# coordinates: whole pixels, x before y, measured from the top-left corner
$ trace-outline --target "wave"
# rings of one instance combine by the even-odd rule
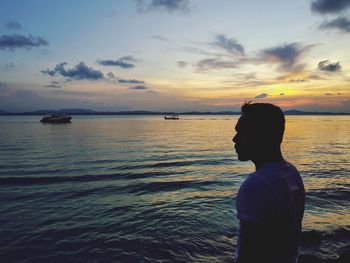
[[[29,177],[0,177],[0,185],[25,185],[46,184],[62,183],[81,182],[87,182],[105,180],[130,179],[163,176],[176,175],[180,175],[185,172],[175,172],[177,173],[169,172],[162,171],[160,172],[155,172],[133,173],[123,173],[103,174],[89,175],[67,176],[51,176]]]
[[[203,189],[209,186],[225,184],[225,182],[219,181],[214,181],[192,180],[186,180],[184,181],[163,181],[153,182],[145,183],[147,182],[140,183],[130,184],[123,186],[118,186],[112,185],[104,186],[97,188],[89,189],[85,189],[81,191],[77,190],[73,193],[72,193],[70,197],[78,197],[85,196],[89,195],[93,193],[109,193],[111,192],[121,194],[133,194],[137,196],[149,194],[153,194],[161,192],[166,192],[188,190],[199,189]]]
[[[313,230],[303,231],[301,237],[300,243],[301,247],[301,251],[298,262],[301,263],[341,263],[350,262],[350,246],[349,242],[350,230],[350,226],[346,226],[327,231]],[[315,249],[320,251],[315,254]]]
[[[302,233],[300,242],[302,246],[317,245],[321,243],[322,241],[335,240],[339,240],[348,238],[350,235],[350,226],[348,227],[341,227],[333,230],[327,231],[319,231],[315,230],[303,231]]]
[[[345,201],[343,202],[349,201],[350,203],[350,191],[344,186],[340,187],[332,188],[325,188],[318,190],[310,190],[306,191],[306,197],[316,197],[321,199],[332,200]]]
[[[0,171],[0,183],[2,179],[7,184],[12,181],[17,182],[18,178],[22,179],[26,182],[37,181],[37,178],[42,178],[42,181],[51,181],[55,182],[64,181],[71,181],[80,180],[75,178],[77,176],[64,176],[64,174],[69,174],[77,173],[81,170],[80,168],[66,167],[55,162],[54,167],[46,166],[48,167],[37,167],[37,164],[17,164],[4,166],[2,171]],[[218,158],[216,159],[206,159],[184,160],[149,162],[136,161],[132,163],[124,161],[119,163],[117,160],[110,160],[86,161],[78,163],[74,163],[74,165],[79,167],[83,164],[88,165],[93,169],[97,170],[101,167],[111,171],[111,172],[116,171],[118,172],[123,171],[133,173],[138,173],[134,170],[141,169],[175,168],[180,167],[205,166],[212,166],[225,164],[233,162],[231,158]],[[82,180],[94,180],[92,175],[88,175],[86,176],[80,176]],[[46,176],[38,177],[40,175],[48,175],[46,174],[59,175],[57,176],[48,176],[46,180],[45,180]],[[109,166],[104,167],[103,164],[118,164]],[[12,175],[15,179],[11,179],[8,175]],[[156,174],[160,172],[152,172],[152,174]],[[102,175],[107,177],[112,175]],[[3,174],[5,177],[1,178]],[[113,174],[117,176],[119,174]]]
[[[211,185],[221,183],[223,182],[218,181],[212,181],[192,180],[187,180],[183,181],[172,181],[164,182],[166,181],[159,182],[155,182],[139,184],[126,186],[126,188],[129,188],[127,192],[134,193],[139,195],[141,194],[158,192],[169,191],[180,190],[178,189],[200,188]]]
[[[216,159],[218,160],[213,159],[195,160],[180,161],[164,162],[157,163],[151,164],[146,164],[133,166],[130,168],[154,168],[173,167],[187,166],[198,165],[202,166],[205,165],[217,165],[222,164],[228,162],[232,162],[232,159],[226,158],[227,159],[222,158],[224,159]]]

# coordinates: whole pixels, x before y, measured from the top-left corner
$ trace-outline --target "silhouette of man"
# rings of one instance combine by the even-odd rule
[[[297,169],[283,158],[280,147],[285,127],[285,119],[282,110],[275,105],[264,103],[245,103],[241,109],[241,116],[238,121],[235,128],[237,132],[233,139],[239,161],[246,161],[251,160],[255,166],[255,172],[249,175],[247,179],[242,183],[236,198],[237,216],[240,221],[236,254],[236,263],[256,262],[269,263],[297,263],[298,242],[301,231],[305,197],[303,182]]]

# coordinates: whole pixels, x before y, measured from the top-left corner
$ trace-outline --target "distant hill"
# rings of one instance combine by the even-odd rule
[[[64,114],[81,115],[98,114],[99,112],[87,109],[82,109],[76,108],[78,109],[70,109],[50,110],[41,110],[26,112],[13,113],[4,111],[0,111],[0,115],[38,115],[57,114]]]
[[[74,108],[76,109],[45,110],[41,110],[28,112],[13,113],[5,111],[0,111],[0,115],[41,115],[54,114],[54,113],[58,114],[60,113],[74,115],[171,115],[175,114],[182,115],[240,115],[240,112],[227,111],[215,112],[200,112],[196,111],[186,112],[164,112],[142,111],[144,110],[136,111],[120,111],[116,112],[110,111],[97,111],[86,109]],[[337,113],[329,112],[308,112],[297,110],[289,110],[285,111],[285,115],[350,115],[350,113],[345,113],[341,112]]]
[[[336,113],[330,112],[306,112],[298,110],[288,110],[283,112],[285,113],[283,114],[288,115],[350,115],[350,113],[344,113],[340,112]]]
[[[57,112],[62,113],[77,114],[88,114],[95,113],[95,111],[88,109],[83,109],[77,108],[75,109],[62,109]]]

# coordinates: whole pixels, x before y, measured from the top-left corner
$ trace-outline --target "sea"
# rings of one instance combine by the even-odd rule
[[[43,124],[39,122],[41,116],[0,116],[0,262],[214,262],[233,262],[237,238],[236,233],[238,225],[235,206],[235,197],[241,183],[254,169],[252,162],[239,162],[233,147],[234,126],[239,116],[228,116],[186,115],[177,120],[166,120],[161,116],[73,116],[71,124]],[[299,262],[338,262],[350,253],[350,116],[286,116],[286,131],[282,146],[284,157],[298,168],[304,181],[306,192],[306,202]]]

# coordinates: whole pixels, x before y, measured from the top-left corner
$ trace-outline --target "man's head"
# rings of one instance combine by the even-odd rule
[[[241,116],[238,121],[235,128],[237,132],[233,139],[236,151],[238,154],[238,159],[242,161],[253,160],[257,160],[263,158],[265,156],[280,150],[280,146],[282,141],[285,125],[285,120],[284,115],[281,109],[273,104],[263,103],[245,103],[241,109]]]

